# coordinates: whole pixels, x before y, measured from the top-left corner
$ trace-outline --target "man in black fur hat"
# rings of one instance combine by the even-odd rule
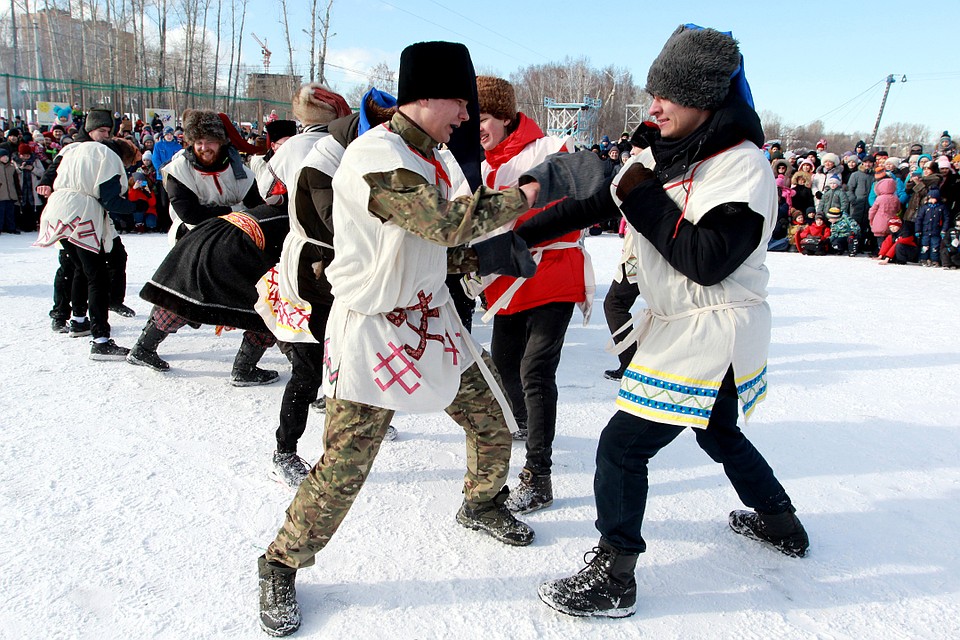
[[[641,531],[648,489],[648,461],[688,427],[694,427],[698,445],[723,468],[743,503],[753,510],[730,512],[728,524],[737,533],[770,545],[787,556],[803,557],[809,542],[790,499],[766,461],[736,425],[740,406],[747,418],[767,393],[766,363],[771,331],[770,309],[765,301],[768,273],[763,261],[777,214],[777,194],[772,172],[760,148],[764,137],[743,72],[738,44],[729,34],[685,24],[672,35],[649,70],[646,89],[654,97],[650,110],[660,127],[649,148],[630,160],[599,199],[617,205],[637,232],[638,287],[649,307],[624,342],[637,343],[637,351],[622,377],[616,412],[602,431],[598,445],[594,486],[600,539],[586,567],[573,576],[544,583],[539,588],[540,598],[554,609],[573,616],[626,617],[636,612],[635,564],[646,547]],[[530,244],[542,240],[522,227],[516,231]]]
[[[452,155],[437,150],[468,117],[467,104],[475,91],[469,52],[461,43],[429,42],[408,46],[401,55],[397,113],[384,125],[372,129],[347,146],[332,181],[335,258],[325,269],[334,297],[326,332],[323,379],[326,398],[325,453],[300,485],[279,533],[259,561],[261,627],[272,636],[289,635],[301,625],[294,580],[298,569],[311,566],[347,514],[370,469],[395,410],[431,411],[445,409],[465,429],[469,454],[464,488],[465,500],[455,519],[464,527],[481,531],[508,545],[523,546],[533,542],[534,532],[505,508],[511,439],[502,407],[505,401],[486,363],[490,360],[463,328],[445,285],[450,249],[488,232],[524,213],[539,193],[536,184],[500,191],[480,187],[473,195]],[[530,253],[522,243],[508,246],[494,259],[508,275],[532,275]],[[380,352],[385,360],[403,359],[407,366],[370,365]],[[476,250],[477,269],[486,269],[492,256]]]

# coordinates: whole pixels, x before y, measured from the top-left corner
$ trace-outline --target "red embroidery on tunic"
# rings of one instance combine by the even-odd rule
[[[458,360],[459,350],[457,349],[453,339],[450,336],[448,332],[446,335],[446,340],[449,341],[449,349],[445,344],[444,349],[444,353],[452,353],[453,362],[454,366],[458,364]],[[461,336],[460,332],[455,333],[455,337],[460,338]]]
[[[395,383],[399,384],[406,393],[411,394],[421,386],[419,382],[410,385],[402,378],[409,373],[417,379],[423,377],[415,367],[415,364],[407,358],[404,352],[408,347],[399,347],[388,341],[388,346],[391,350],[386,358],[377,351],[376,357],[381,361],[373,370],[375,374],[384,369],[390,377],[383,382],[379,379],[374,379],[381,390],[385,391]],[[395,369],[391,363],[398,359],[402,368]]]
[[[428,333],[429,318],[440,317],[439,308],[430,308],[429,304],[432,300],[432,294],[426,295],[422,289],[417,294],[418,300],[417,304],[406,308],[398,308],[386,314],[386,318],[393,324],[398,327],[405,324],[416,333],[420,338],[418,345],[414,348],[408,345],[404,345],[405,352],[416,360],[420,360],[424,353],[429,339],[445,344],[445,335]],[[420,311],[420,319],[418,325],[411,324],[407,311]]]

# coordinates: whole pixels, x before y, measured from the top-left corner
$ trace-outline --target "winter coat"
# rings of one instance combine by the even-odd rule
[[[904,220],[915,220],[917,212],[926,200],[929,189],[934,188],[939,186],[941,179],[937,173],[925,176],[921,176],[918,181],[911,181],[906,185],[906,190],[910,195],[908,203],[903,216]]]
[[[874,204],[869,208],[869,219],[871,230],[874,234],[879,236],[887,233],[887,229],[890,219],[898,216],[900,208],[900,202],[895,193],[896,185],[893,179],[887,178],[876,183],[875,188],[876,196]]]
[[[794,194],[792,200],[792,206],[796,209],[805,213],[807,208],[814,206],[814,198],[811,189],[804,185],[798,184],[793,185]]]
[[[852,237],[858,237],[861,230],[858,223],[845,213],[840,219],[830,225],[831,237],[841,237],[845,238]]]
[[[831,208],[838,208],[844,214],[849,214],[849,201],[847,195],[840,186],[834,189],[828,187],[823,193],[816,211],[827,214]]]
[[[184,147],[175,140],[167,142],[162,136],[160,139],[156,140],[152,156],[152,160],[158,176],[162,175],[160,170]]]
[[[872,170],[868,171],[862,169],[853,173],[850,178],[845,187],[847,193],[851,200],[867,200],[874,182],[874,174]]]
[[[813,175],[811,187],[818,205],[823,195],[828,189],[826,182],[832,175],[842,182],[842,173],[840,167],[835,167],[828,172],[823,166],[817,169]]]
[[[918,259],[920,248],[917,244],[914,234],[914,226],[912,222],[904,222],[903,226],[897,234],[891,234],[886,237],[881,245],[879,256],[887,258],[895,262],[903,264],[910,262],[916,262]]]
[[[921,206],[917,214],[915,221],[917,232],[923,236],[938,236],[942,233],[945,233],[949,225],[949,215],[947,209],[943,204],[939,202],[935,204],[931,203],[927,203]]]
[[[796,236],[796,244],[798,251],[802,251],[802,247],[806,238],[814,238],[819,239],[821,243],[826,243],[831,234],[831,230],[829,226],[825,224],[821,225],[814,223],[803,227]]]
[[[20,195],[19,170],[11,161],[4,163],[0,163],[0,201],[6,202],[13,201],[19,201]]]
[[[894,180],[895,188],[894,192],[897,198],[902,205],[908,204],[909,196],[905,189],[905,185],[902,179],[893,172],[888,171],[884,173],[887,177]],[[874,185],[868,197],[868,203],[872,206],[875,202],[877,196],[876,187],[879,181],[876,181],[876,175]]]

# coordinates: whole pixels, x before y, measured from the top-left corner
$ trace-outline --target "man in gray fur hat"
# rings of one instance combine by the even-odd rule
[[[539,597],[553,609],[574,616],[626,617],[636,612],[635,564],[646,547],[641,531],[648,490],[648,461],[689,426],[694,428],[698,445],[723,468],[743,503],[753,510],[730,512],[729,525],[735,533],[767,544],[788,556],[803,557],[809,542],[790,499],[767,462],[737,427],[738,407],[748,419],[767,391],[767,359],[772,317],[765,299],[769,274],[765,266],[766,247],[776,219],[777,193],[772,172],[760,148],[764,137],[743,72],[738,44],[729,34],[685,24],[670,37],[649,71],[646,88],[653,98],[650,111],[660,126],[648,149],[631,159],[614,179],[606,198],[617,205],[637,232],[634,251],[638,259],[638,286],[648,306],[635,321],[635,330],[621,343],[637,345],[637,351],[622,377],[616,412],[599,436],[594,484],[600,539],[586,567],[572,576],[541,584]],[[522,228],[517,232],[529,242],[541,240],[524,235]]]

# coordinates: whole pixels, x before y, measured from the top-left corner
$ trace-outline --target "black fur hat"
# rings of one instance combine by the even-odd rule
[[[421,99],[431,98],[438,99],[462,99],[470,101],[475,94],[475,77],[469,51],[463,44],[439,41],[416,43],[405,48],[401,54],[399,71],[397,103],[403,105]]]
[[[86,115],[83,126],[84,131],[88,133],[93,131],[101,127],[109,127],[112,135],[115,123],[113,116],[109,110],[103,109],[91,109]]]
[[[648,73],[646,89],[651,95],[669,100],[679,105],[705,110],[715,110],[723,102],[730,90],[732,76],[739,67],[741,59],[737,41],[731,37],[713,29],[689,29],[681,25],[668,39],[661,52],[651,66]]]
[[[191,146],[197,139],[205,138],[225,143],[229,140],[222,121],[217,111],[189,109],[183,112],[182,124],[184,135],[184,141]]]

